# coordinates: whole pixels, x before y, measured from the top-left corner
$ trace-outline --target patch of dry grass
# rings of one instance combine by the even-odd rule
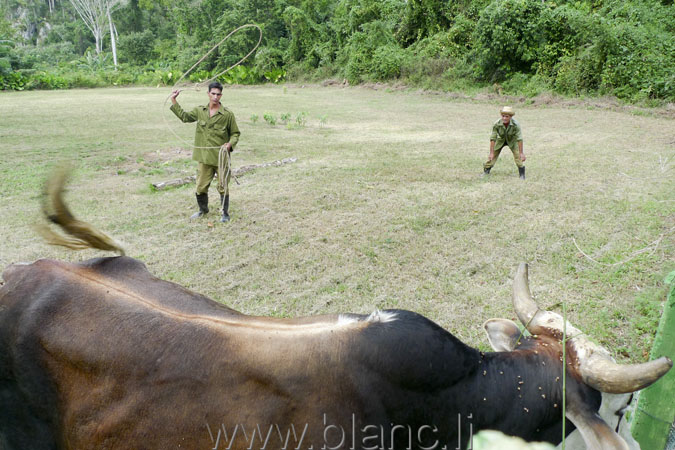
[[[348,311],[366,313],[375,308],[404,308],[424,313],[470,344],[487,348],[481,325],[488,317],[515,317],[510,304],[510,284],[518,261],[531,262],[531,287],[541,306],[560,312],[561,301],[567,302],[570,321],[624,358],[641,361],[649,347],[664,296],[663,276],[674,267],[675,211],[673,165],[675,146],[672,119],[661,115],[632,115],[627,112],[546,105],[518,106],[516,118],[523,126],[528,180],[521,182],[507,149],[487,180],[480,178],[491,126],[498,117],[498,103],[411,92],[332,87],[269,86],[225,89],[223,102],[235,113],[243,135],[232,160],[235,167],[297,156],[296,164],[258,170],[231,185],[231,223],[220,225],[214,212],[207,220],[191,222],[186,219],[195,209],[193,186],[153,193],[150,183],[193,174],[195,166],[182,139],[191,142],[194,125],[182,125],[163,107],[168,90],[141,88],[10,93],[0,94],[0,174],[1,178],[0,266],[45,257],[75,260],[101,255],[96,252],[75,253],[46,246],[28,226],[39,220],[39,192],[48,170],[60,159],[74,159],[78,167],[68,195],[75,213],[124,242],[129,254],[144,261],[152,272],[250,314],[288,316]],[[250,122],[251,114],[308,112],[307,126],[295,129]],[[179,99],[186,108],[206,101],[205,92],[183,92]],[[212,187],[211,199],[214,204],[218,196]]]

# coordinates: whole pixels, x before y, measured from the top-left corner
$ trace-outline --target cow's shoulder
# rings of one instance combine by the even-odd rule
[[[117,256],[115,257],[102,257],[90,259],[77,264],[78,266],[88,268],[104,275],[116,278],[132,277],[153,277],[144,263],[136,259],[126,256]]]
[[[479,352],[463,343],[444,328],[422,315],[414,312],[403,310],[385,310],[381,313],[387,320],[373,320],[371,314],[369,326],[362,329],[359,340],[361,344],[359,351],[365,354],[369,363],[374,369],[378,367],[394,381],[411,389],[422,388],[439,388],[453,384],[459,379],[476,370],[480,359]]]

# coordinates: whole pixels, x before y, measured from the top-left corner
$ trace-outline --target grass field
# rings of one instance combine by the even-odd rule
[[[514,104],[525,138],[527,181],[520,181],[507,148],[488,179],[481,179],[491,125],[498,117],[499,102],[414,92],[336,87],[269,86],[225,89],[222,101],[234,112],[243,135],[233,157],[233,167],[297,156],[297,163],[250,172],[231,185],[231,222],[222,226],[214,210],[205,221],[186,220],[196,209],[193,185],[155,192],[150,184],[194,174],[196,164],[190,158],[194,125],[180,123],[168,110],[168,89],[136,88],[13,93],[0,93],[0,266],[47,257],[78,261],[103,254],[95,251],[75,252],[47,246],[30,226],[40,221],[40,195],[45,177],[57,162],[71,159],[77,166],[67,196],[75,214],[124,242],[128,254],[143,261],[155,275],[204,294],[251,315],[294,316],[338,312],[370,313],[374,308],[402,308],[422,312],[470,344],[488,349],[481,324],[490,317],[515,318],[510,301],[511,281],[518,262],[529,261],[531,288],[541,307],[559,312],[566,301],[569,319],[593,339],[609,347],[620,361],[646,359],[665,296],[663,277],[674,268],[675,206],[675,123],[669,111],[635,111],[588,106]],[[206,92],[184,91],[178,99],[186,108],[206,102]],[[307,113],[305,126],[284,126],[278,118],[290,112],[292,124],[302,112]],[[276,115],[276,127],[262,120],[265,112]],[[218,196],[212,184],[211,204]]]

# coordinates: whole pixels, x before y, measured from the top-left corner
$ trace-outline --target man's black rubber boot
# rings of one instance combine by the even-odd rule
[[[222,215],[220,221],[222,222],[226,222],[230,220],[230,216],[228,215],[229,203],[229,194],[224,196],[221,193],[221,197]]]
[[[484,171],[482,175],[484,177],[489,175],[490,173],[491,168],[486,168],[488,169],[484,169]]]
[[[196,194],[197,203],[199,207],[199,211],[193,214],[189,219],[194,219],[199,218],[205,215],[209,212],[208,203],[208,193],[202,194]]]
[[[525,178],[525,167],[523,166],[518,168],[519,174],[519,178],[524,180]]]

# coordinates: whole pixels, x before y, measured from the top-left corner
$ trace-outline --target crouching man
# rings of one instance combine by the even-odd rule
[[[501,119],[497,120],[493,126],[490,140],[489,159],[484,165],[484,171],[483,176],[489,175],[491,169],[498,158],[503,147],[508,146],[512,151],[515,163],[518,168],[520,178],[525,180],[525,169],[524,162],[526,158],[523,151],[523,141],[521,129],[519,125],[513,118],[515,114],[514,109],[508,106],[504,106],[500,111]]]

